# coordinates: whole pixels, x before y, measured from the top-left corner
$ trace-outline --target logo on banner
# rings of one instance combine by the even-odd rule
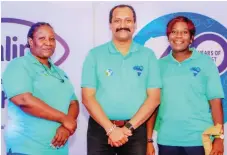
[[[215,20],[207,16],[195,13],[185,12],[179,12],[165,15],[158,18],[150,22],[135,35],[134,40],[140,44],[152,48],[156,53],[157,57],[163,57],[169,54],[171,49],[168,42],[166,35],[166,26],[168,22],[172,19],[177,16],[183,16],[187,17],[192,20],[196,27],[196,32],[195,39],[191,47],[195,47],[199,52],[209,55],[217,65],[221,78],[225,94],[225,97],[227,97],[227,57],[227,28]],[[227,122],[227,101],[225,98],[223,101],[224,114],[225,122]],[[192,71],[195,77],[199,72],[195,67]]]

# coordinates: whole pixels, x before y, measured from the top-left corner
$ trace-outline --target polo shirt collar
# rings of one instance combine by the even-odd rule
[[[33,63],[35,64],[39,64],[42,65],[40,63],[35,56],[32,55],[31,51],[29,51],[26,53],[26,57]],[[54,67],[54,64],[50,58],[48,60],[52,67],[53,65]]]
[[[200,55],[200,54],[195,48],[191,48],[188,50],[192,51],[192,55],[187,59],[185,60],[192,59],[197,59]],[[171,49],[169,56],[168,54],[168,59],[173,61],[177,61],[176,60],[173,56],[172,54],[172,50]]]
[[[120,53],[120,51],[118,51],[114,43],[112,42],[114,41],[110,41],[108,44],[109,52],[112,53]],[[130,46],[129,53],[133,53],[139,51],[138,48],[138,44],[133,41],[132,42]]]

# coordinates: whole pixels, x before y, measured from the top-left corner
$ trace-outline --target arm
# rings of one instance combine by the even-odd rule
[[[147,97],[145,101],[138,111],[137,112],[129,122],[131,123],[134,129],[135,129],[138,127],[148,119],[155,110],[160,103],[160,95],[161,91],[160,89],[162,86],[160,75],[160,71],[158,62],[153,52],[149,50],[148,63],[149,61],[148,69],[147,86]]]
[[[41,100],[32,95],[33,91],[33,80],[31,71],[26,66],[28,65],[24,64],[24,63],[23,59],[16,59],[9,63],[9,64],[5,70],[2,77],[2,83],[8,99],[12,101],[15,105],[19,106],[23,111],[31,115],[41,118],[61,123],[65,118],[65,114],[51,107],[47,104]]]
[[[11,100],[14,104],[18,106],[25,112],[36,117],[37,117],[57,122],[62,123],[63,126],[67,128],[70,132],[73,132],[73,128],[75,127],[75,121],[71,118],[66,115],[62,112],[55,109],[51,107],[40,99],[32,95],[33,91],[34,91],[33,84],[34,81],[33,76],[34,76],[27,66],[29,65],[24,64],[24,63],[23,59],[15,59],[8,65],[3,75],[2,82],[3,80],[3,86],[9,100]]]
[[[82,88],[82,102],[85,106],[92,118],[105,129],[106,132],[108,133],[110,129],[111,128],[113,127],[113,123],[109,120],[99,103],[97,101],[95,97],[96,90],[93,88]],[[118,127],[117,127],[107,136],[109,136],[108,143],[109,144],[112,146],[114,146],[118,147],[126,143],[128,140],[127,135],[126,137],[122,129]]]
[[[61,125],[56,131],[56,133],[51,143],[52,145],[52,147],[56,147],[58,148],[64,146],[68,139],[74,132],[72,133],[69,132],[66,128]],[[66,114],[75,120],[77,119],[79,112],[79,106],[78,102],[75,97],[73,100],[71,100],[68,110],[68,114]],[[76,125],[74,131],[75,131],[77,127]]]
[[[73,131],[70,135],[72,135],[75,131],[77,127],[77,120],[76,122],[79,112],[79,105],[77,100],[71,100],[68,110],[68,114],[67,115],[72,118],[75,122],[76,125]]]
[[[77,100],[72,100],[70,103],[68,110],[68,116],[71,116],[75,121],[77,119],[79,112],[79,104]]]
[[[206,95],[209,101],[211,109],[214,125],[219,124],[221,124],[222,126],[222,130],[224,133],[223,127],[223,111],[222,106],[221,99],[224,98],[224,94],[218,70],[215,64],[212,60],[213,59],[209,59],[210,63],[209,68],[209,70],[207,70],[207,77],[208,77],[207,81],[206,90]],[[223,139],[219,138],[215,138],[213,142],[212,149],[210,155],[223,154],[224,150],[224,148]]]
[[[155,110],[160,103],[160,89],[158,88],[154,88],[152,89],[147,89],[147,94],[148,96],[144,103],[133,117],[129,122],[131,123],[135,130],[137,128],[148,119]]]
[[[210,104],[212,116],[213,118],[214,125],[219,124],[223,125],[223,115],[222,102],[222,98],[224,98],[224,94],[220,78],[218,69],[215,64],[210,57],[209,62],[210,60],[209,65],[209,70],[207,70],[207,74],[206,91],[206,96]]]
[[[154,140],[152,139],[153,131],[154,127],[157,114],[158,109],[157,107],[155,111],[148,120],[146,124],[147,130],[147,140],[150,139]],[[154,142],[147,142],[147,155],[155,155],[155,149],[153,143]]]
[[[61,123],[66,119],[66,115],[62,112],[55,109],[51,107],[44,102],[38,98],[34,97],[31,93],[24,93],[13,97],[10,99],[14,104],[18,106],[25,112],[36,117],[37,117],[53,121]]]
[[[85,106],[92,118],[106,130],[107,133],[108,131],[113,125],[112,123],[108,118],[97,101],[95,97],[96,90],[92,88],[82,88],[82,102]]]
[[[82,85],[81,83],[82,91],[82,102],[85,106],[92,118],[99,124],[103,127],[108,134],[109,138],[113,143],[114,146],[119,146],[123,144],[128,140],[121,129],[121,128],[116,127],[115,129],[113,124],[106,115],[103,110],[99,103],[97,101],[95,97],[97,85],[98,78],[97,75],[97,61],[93,55],[92,56],[92,52],[89,52],[89,53],[85,60],[83,65],[82,78]]]
[[[213,99],[209,101],[211,106],[211,111],[213,119],[214,125],[220,124],[222,125],[222,129],[221,129],[223,132],[222,134],[224,134],[223,120],[223,111],[222,106],[221,99]],[[219,154],[223,154],[224,150],[224,140],[220,138],[215,138],[213,142],[212,150],[210,154],[211,155]]]
[[[147,139],[151,139],[153,134],[153,130],[154,128],[155,122],[157,115],[158,108],[156,108],[156,109],[149,119],[148,120],[146,124],[147,130]]]
[[[81,83],[82,91],[82,102],[85,106],[92,118],[106,130],[106,132],[113,126],[112,122],[108,119],[106,115],[97,101],[95,97],[97,84],[98,79],[97,74],[96,68],[97,62],[94,55],[93,55],[92,51],[90,51],[87,56],[83,64],[82,77],[82,85]]]
[[[214,125],[219,124],[221,124],[223,127],[223,111],[221,99],[213,99],[209,101],[211,106],[211,111],[213,119]]]

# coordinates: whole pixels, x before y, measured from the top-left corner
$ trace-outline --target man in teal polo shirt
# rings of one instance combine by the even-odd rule
[[[119,155],[130,155],[134,154],[139,155],[146,154],[146,126],[144,123],[153,112],[160,102],[160,91],[161,85],[159,69],[156,57],[151,50],[133,42],[132,37],[136,27],[136,15],[134,10],[131,6],[125,5],[117,5],[110,12],[110,16],[109,21],[113,36],[111,41],[95,48],[90,51],[83,65],[82,82],[82,96],[83,102],[91,116],[89,120],[87,136],[87,147],[88,155],[112,155],[117,153]]]
[[[74,93],[74,89],[70,81],[66,75],[61,69],[54,65],[50,59],[50,57],[54,52],[56,43],[53,28],[47,23],[40,22],[33,25],[28,32],[28,40],[30,51],[25,56],[12,60],[7,67],[3,74],[3,87],[6,93],[8,100],[8,121],[5,130],[5,141],[8,154],[39,155],[68,155],[68,145],[67,141],[69,136],[73,134],[76,128],[76,120],[79,110],[77,99]]]

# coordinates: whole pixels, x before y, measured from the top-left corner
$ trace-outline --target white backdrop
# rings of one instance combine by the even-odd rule
[[[2,2],[1,11],[2,15],[1,17],[5,19],[14,18],[34,22],[42,21],[49,22],[54,27],[55,31],[67,44],[70,50],[69,55],[64,62],[59,65],[67,73],[75,87],[75,91],[80,101],[81,101],[81,96],[80,87],[82,63],[88,51],[95,46],[99,45],[108,41],[111,39],[111,33],[109,30],[108,20],[109,16],[109,12],[112,7],[117,4],[130,4],[135,8],[137,16],[137,29],[135,35],[149,23],[157,18],[170,13],[179,12],[193,12],[208,16],[214,19],[226,28],[227,26],[227,20],[225,15],[227,14],[227,2]],[[1,55],[3,58],[1,63],[3,72],[8,62],[5,60],[7,51],[10,52],[5,42],[8,35],[11,39],[11,46],[14,44],[18,47],[22,44],[26,44],[26,35],[29,28],[30,27],[20,24],[4,22],[2,20],[1,39],[2,51]],[[82,104],[80,104],[80,113],[78,123],[78,128],[75,134],[70,140],[70,155],[86,155],[86,135],[88,114]],[[166,37],[158,37],[156,38],[152,38],[146,41],[145,45],[153,49],[158,57],[164,52],[168,45]],[[59,41],[56,50],[56,55],[53,59],[56,61],[64,54],[65,47],[61,45],[61,41]],[[6,121],[6,108],[2,108],[2,127]],[[2,145],[2,153],[5,154],[4,143]],[[17,36],[17,41],[13,41],[13,36]],[[227,79],[225,79],[226,83],[227,85]],[[11,52],[13,52],[11,47]],[[227,145],[227,140],[225,146]]]

